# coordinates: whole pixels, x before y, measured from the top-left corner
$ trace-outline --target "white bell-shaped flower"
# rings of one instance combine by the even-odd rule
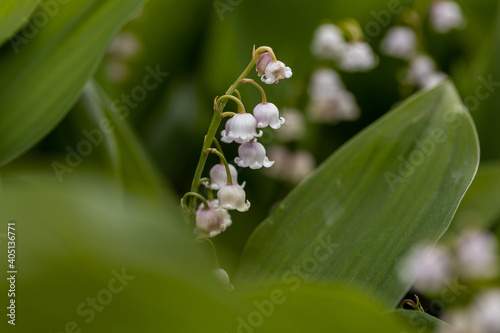
[[[210,173],[210,183],[205,184],[207,187],[213,190],[218,190],[227,184],[227,173],[224,164],[216,164],[211,168]],[[232,165],[228,163],[229,167],[231,176],[233,183],[238,183],[237,178],[238,174],[236,168]]]
[[[253,112],[254,116],[257,121],[257,128],[264,128],[268,126],[274,129],[280,129],[281,125],[285,123],[285,119],[279,116],[279,111],[277,107],[272,103],[260,103],[254,108]]]
[[[247,200],[246,202],[246,193],[240,185],[234,184],[224,186],[217,192],[218,202],[217,209],[236,210],[243,212],[247,211],[250,206],[250,202]]]
[[[405,59],[409,59],[416,53],[418,44],[417,37],[416,33],[410,28],[401,26],[397,26],[390,29],[384,38],[381,43],[381,49],[383,53],[389,56]]]
[[[365,72],[371,70],[377,66],[379,61],[378,57],[374,53],[369,44],[362,42],[352,42],[345,45],[341,54],[338,65],[342,69],[349,72]]]
[[[486,333],[500,332],[500,288],[490,288],[488,289],[484,289],[475,296],[471,309],[473,320],[476,326],[477,332]]]
[[[216,269],[214,269],[213,272],[215,276],[225,287],[227,291],[231,291],[234,290],[234,286],[231,284],[230,279],[228,274],[224,269],[220,268]]]
[[[345,39],[342,30],[334,24],[329,23],[320,25],[315,31],[311,48],[312,53],[318,58],[323,59],[333,59],[337,58],[345,43]]]
[[[436,64],[432,58],[424,54],[420,54],[412,58],[407,72],[406,79],[407,82],[414,85],[423,85],[428,78],[436,72]]]
[[[426,292],[435,293],[440,292],[445,282],[451,278],[451,257],[447,249],[439,246],[433,247],[428,245],[415,248],[406,261],[400,272],[400,276],[405,283],[414,283],[415,287],[420,290]]]
[[[238,150],[239,154],[239,157],[236,157],[234,161],[241,167],[248,167],[252,169],[259,169],[263,166],[267,168],[271,167],[274,163],[274,161],[270,161],[266,155],[266,151],[264,147],[261,143],[257,142],[246,142],[241,144]]]
[[[262,76],[265,72],[266,67],[267,69],[268,64],[272,62],[272,56],[267,52],[265,52],[259,59],[256,64],[256,71],[258,72],[258,76]]]
[[[495,236],[489,232],[485,231],[468,231],[459,238],[456,247],[456,252],[459,266],[462,276],[469,280],[494,278],[498,273],[499,269],[498,264],[499,260],[498,255],[498,244]]]
[[[279,61],[271,62],[266,66],[265,73],[261,78],[262,82],[267,84],[271,84],[278,83],[282,79],[289,78],[293,75],[291,68],[286,66],[283,62]]]
[[[242,143],[263,135],[262,131],[256,132],[257,125],[257,121],[253,115],[249,113],[236,113],[232,118],[227,121],[225,129],[221,133],[222,138],[221,140],[226,143],[230,143],[234,141],[238,143]]]
[[[459,5],[454,1],[446,1],[434,1],[430,8],[430,13],[429,17],[431,25],[437,32],[442,34],[447,33],[453,29],[457,29],[463,27],[466,23],[461,9]]]
[[[279,140],[284,142],[293,141],[297,141],[303,138],[305,134],[306,130],[306,126],[304,117],[303,113],[296,109],[289,108],[285,108],[282,113],[284,118],[286,119],[286,123],[283,124],[280,130],[276,134]]]
[[[227,210],[223,209],[216,209],[218,204],[218,200],[212,200],[208,201],[209,209],[205,209],[204,204],[201,204],[196,212],[195,221],[196,219],[196,233],[201,236],[209,237],[213,237],[217,235],[226,230],[232,223],[231,218]]]

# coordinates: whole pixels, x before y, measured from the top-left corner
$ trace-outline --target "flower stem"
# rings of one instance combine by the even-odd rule
[[[201,200],[202,201],[204,205],[204,209],[207,210],[210,208],[208,203],[206,199],[198,193],[194,192],[187,192],[183,197],[181,201],[181,205],[184,211],[188,210],[187,209],[186,200],[187,202],[188,197],[194,197]]]
[[[191,187],[191,192],[197,192],[200,184],[200,180],[203,172],[208,155],[206,150],[211,147],[216,133],[222,118],[222,112],[224,109],[228,99],[222,99],[219,104],[216,104],[213,116],[206,136],[205,137],[203,145]],[[232,85],[229,88],[226,92],[226,95],[232,95],[241,84],[241,82],[250,72],[262,54],[266,52],[270,53],[273,59],[277,59],[271,48],[264,46],[252,51],[252,59],[245,69]],[[190,221],[194,221],[194,215],[196,204],[196,198],[193,198],[190,202],[188,213],[188,217]]]
[[[253,85],[258,88],[261,94],[262,98],[262,104],[266,104],[267,102],[267,100],[265,92],[263,88],[256,82],[252,79],[244,79],[243,78],[242,83],[249,83]]]

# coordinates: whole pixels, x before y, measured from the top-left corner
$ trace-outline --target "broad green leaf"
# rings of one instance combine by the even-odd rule
[[[448,227],[460,201],[476,173],[479,155],[479,149],[475,130],[469,114],[461,103],[452,83],[444,82],[433,89],[417,94],[380,119],[350,141],[319,167],[313,175],[294,189],[275,210],[254,232],[246,245],[237,276],[240,283],[258,280],[265,283],[292,279],[330,282],[364,290],[389,307],[395,306],[410,286],[398,278],[398,264],[419,242],[435,243]]]
[[[91,1],[71,1],[60,5],[57,14],[50,18],[45,26],[40,27],[34,37],[28,39],[21,34],[13,37],[12,47],[4,48],[0,54],[0,104],[3,110],[0,114],[0,165],[4,165],[27,150],[53,129],[74,103],[86,82],[93,74],[107,44],[113,35],[130,15],[144,0],[93,0]]]
[[[128,206],[120,205],[122,195],[108,178],[83,170],[61,184],[52,175],[16,166],[16,170],[3,173],[3,192],[0,198],[0,218],[4,221],[15,221],[16,247],[17,258],[15,264],[18,271],[16,285],[16,326],[23,332],[194,332],[218,333],[223,332],[312,332],[399,333],[404,331],[411,332],[410,326],[393,314],[382,314],[383,308],[366,297],[342,288],[304,285],[284,284],[275,289],[227,293],[222,286],[210,273],[212,258],[193,242],[190,227],[186,230],[175,200],[170,196],[160,205],[151,202],[147,197],[127,193]],[[12,328],[5,319],[0,325],[3,332]],[[7,254],[7,242],[0,238],[0,249]],[[0,287],[8,291],[8,280],[2,279]],[[26,320],[25,313],[30,313],[30,320]]]
[[[228,320],[237,317],[235,300],[211,274],[212,254],[193,241],[192,228],[186,228],[176,199],[170,196],[160,205],[146,197],[134,194],[125,194],[127,205],[122,204],[124,195],[109,179],[82,169],[74,177],[59,183],[52,175],[17,167],[15,172],[3,172],[3,192],[0,198],[2,233],[7,232],[7,222],[15,220],[17,281],[16,306],[17,313],[16,328],[22,332],[80,332],[150,332],[224,332],[233,326]],[[0,331],[8,332],[13,328],[2,319]],[[7,243],[3,237],[0,243],[2,253],[7,253]],[[5,276],[0,283],[2,290],[9,290]],[[92,298],[96,303],[96,308],[92,307]],[[30,312],[29,321],[25,315]]]
[[[405,317],[409,325],[413,327],[417,332],[424,333],[422,332],[431,333],[436,332],[436,329],[442,325],[449,326],[448,324],[437,318],[428,314],[428,313],[412,310],[404,310],[396,310],[395,313]]]
[[[17,0],[2,0],[0,3],[0,45],[2,45],[5,41],[11,37],[24,25],[28,22],[31,15],[36,8],[40,0],[25,0],[21,1]],[[48,17],[48,13],[46,13],[43,18],[39,18],[40,22],[44,19]]]
[[[251,296],[249,300],[253,307],[250,311],[235,320],[236,325],[232,332],[252,332],[252,328],[257,332],[295,332],[299,333],[308,332],[320,333],[324,332],[355,333],[369,332],[378,333],[386,333],[417,332],[408,321],[393,313],[383,313],[383,307],[364,296],[352,291],[335,286],[305,285],[297,285],[284,283],[268,290],[265,288],[258,293]]]
[[[81,139],[90,143],[95,148],[102,149],[109,168],[115,176],[128,190],[159,198],[164,196],[163,182],[158,172],[133,131],[125,120],[128,114],[117,108],[106,94],[95,81],[91,80],[85,87],[78,106],[86,112],[89,119],[87,119],[89,128],[83,129],[85,133]]]

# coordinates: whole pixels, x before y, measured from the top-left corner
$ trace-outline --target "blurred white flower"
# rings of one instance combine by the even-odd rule
[[[435,72],[428,75],[430,76],[425,77],[423,81],[421,82],[420,87],[423,89],[428,89],[433,87],[437,85],[447,78],[448,77],[445,73],[441,72]]]
[[[389,56],[405,59],[409,59],[417,52],[418,42],[416,33],[410,28],[402,26],[391,27],[387,33],[381,43],[381,49],[383,53]]]
[[[419,246],[412,251],[401,267],[400,274],[401,279],[406,283],[413,283],[417,289],[425,292],[434,293],[440,292],[445,282],[451,278],[451,260],[450,255],[446,248],[435,246],[435,247],[427,245],[428,246]]]
[[[353,94],[346,90],[337,72],[332,69],[326,68],[321,68],[314,71],[312,75],[309,90],[310,100],[307,109],[308,118],[312,121],[333,124],[346,120],[354,120],[359,117],[360,111]]]
[[[208,201],[209,209],[205,209],[204,204],[201,204],[196,212],[195,221],[196,219],[196,233],[201,236],[209,237],[213,237],[217,235],[226,230],[232,223],[231,218],[227,210],[223,209],[216,209],[218,204],[218,200],[212,200]]]
[[[264,128],[268,126],[274,129],[279,129],[285,122],[285,118],[279,116],[279,111],[277,107],[272,103],[260,103],[254,108],[253,112],[254,116],[257,121],[257,128]]]
[[[115,57],[123,59],[128,59],[132,58],[138,54],[140,50],[141,46],[139,40],[135,34],[128,32],[122,32],[117,35],[109,47],[108,52]]]
[[[129,75],[129,69],[127,65],[121,60],[113,59],[111,59],[107,62],[106,67],[106,74],[110,81],[114,83],[122,83],[126,81],[128,79]]]
[[[423,54],[419,54],[411,59],[407,73],[406,79],[408,83],[415,85],[421,85],[429,75],[430,77],[436,70],[436,65],[433,59],[428,56]]]
[[[344,46],[345,40],[342,30],[333,24],[322,24],[315,30],[313,40],[311,47],[311,51],[317,58],[324,59],[335,59],[339,57],[340,52]]]
[[[231,291],[235,288],[234,287],[230,282],[230,280],[229,276],[225,270],[221,268],[217,268],[219,269],[214,269],[213,272],[217,279],[225,286],[226,290]]]
[[[227,185],[227,173],[224,164],[216,164],[211,168],[210,173],[210,183],[206,182],[205,186],[213,190],[218,190],[223,186]],[[233,184],[234,183],[238,183],[237,178],[238,174],[236,168],[232,165],[228,163]]]
[[[455,1],[441,0],[437,0],[432,3],[430,8],[429,17],[431,25],[438,33],[447,33],[453,29],[456,29],[464,27],[466,23],[462,11],[460,7]]]
[[[379,60],[377,55],[373,51],[369,44],[362,42],[352,42],[345,44],[340,54],[340,58],[338,62],[339,67],[343,70],[349,72],[363,72],[370,71],[378,65]]]
[[[445,313],[443,319],[444,321],[439,323],[437,330],[438,333],[481,333],[476,330],[470,311],[460,308],[462,309],[457,309],[451,310]]]
[[[498,273],[498,245],[496,237],[491,233],[487,231],[470,231],[463,234],[458,240],[456,246],[456,253],[460,271],[463,277],[470,280],[479,279],[487,279],[494,278]]]
[[[290,152],[286,147],[279,145],[274,145],[269,148],[269,155],[275,162],[275,166],[267,171],[269,175],[277,179],[295,184],[299,182],[312,172],[315,168],[316,164],[314,157],[310,152],[304,150],[295,152]]]
[[[276,132],[278,139],[285,142],[292,141],[297,141],[301,139],[304,135],[306,130],[305,122],[303,114],[299,110],[290,108],[284,108],[282,114],[286,121],[282,126],[280,130]]]
[[[256,132],[257,125],[257,121],[253,115],[249,113],[237,113],[230,119],[226,123],[225,129],[221,133],[221,140],[226,143],[230,143],[234,141],[240,143],[248,141],[256,137],[260,137],[263,133],[262,131]]]
[[[274,163],[274,161],[270,161],[266,155],[266,151],[264,147],[261,143],[257,142],[246,142],[241,144],[238,150],[239,154],[239,157],[236,157],[234,161],[241,167],[248,167],[252,169],[259,169],[263,167],[270,168]]]
[[[265,70],[265,74],[261,76],[261,81],[267,84],[271,84],[278,83],[282,79],[289,78],[293,75],[292,71],[290,67],[286,67],[284,63],[280,61],[271,62],[266,66]]]
[[[445,73],[436,70],[436,64],[432,58],[428,56],[423,54],[419,54],[411,59],[410,63],[403,80],[405,84],[416,85],[423,89],[433,87],[438,84],[442,81],[448,77]]]
[[[219,202],[216,208],[218,209],[235,210],[235,209],[241,212],[244,212],[248,210],[250,206],[250,202],[246,201],[246,194],[242,187],[236,184],[223,186],[217,193],[218,200]]]
[[[313,155],[308,151],[302,150],[298,151],[291,155],[291,161],[288,176],[288,180],[292,183],[298,183],[308,176],[316,167],[316,163]]]
[[[479,333],[496,333],[500,332],[500,289],[496,288],[482,291],[476,295],[472,304],[471,311],[473,317],[473,321]]]

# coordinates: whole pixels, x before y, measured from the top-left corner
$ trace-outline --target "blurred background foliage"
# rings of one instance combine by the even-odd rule
[[[376,21],[377,12],[387,10],[388,0],[333,1],[329,0],[312,0],[307,2],[244,0],[220,16],[212,1],[194,0],[186,1],[148,0],[121,29],[122,34],[132,36],[132,52],[124,54],[113,50],[106,35],[101,36],[109,47],[98,67],[86,70],[90,78],[95,70],[95,82],[87,85],[69,112],[52,131],[25,154],[5,167],[1,171],[20,169],[28,164],[37,170],[53,176],[46,188],[50,188],[57,179],[50,164],[54,161],[63,161],[67,153],[66,146],[75,147],[84,137],[81,130],[96,128],[96,115],[105,113],[107,109],[86,98],[94,93],[103,104],[125,105],[121,97],[141,85],[150,68],[158,68],[170,74],[122,119],[115,118],[120,130],[105,138],[107,144],[98,146],[89,157],[84,158],[78,170],[97,170],[102,174],[123,178],[132,191],[142,193],[159,191],[172,202],[188,189],[195,169],[202,141],[211,116],[214,97],[222,94],[249,62],[253,45],[271,45],[278,57],[294,70],[293,80],[267,87],[268,100],[280,107],[292,107],[304,110],[308,102],[307,88],[311,72],[321,64],[311,55],[310,46],[314,30],[320,23],[355,18],[363,28],[370,22],[378,22],[381,32],[368,41],[380,57],[380,66],[368,73],[341,73],[346,87],[354,93],[361,110],[361,119],[332,126],[309,125],[307,138],[293,147],[311,151],[319,164],[357,133],[389,110],[404,98],[400,93],[396,76],[405,63],[379,54],[378,47],[387,29],[399,21],[394,15],[387,24]],[[423,27],[427,50],[436,60],[440,68],[450,75],[463,99],[475,95],[481,77],[500,81],[500,8],[498,0],[458,0],[468,21],[467,28],[444,35],[439,35],[431,31],[425,21]],[[500,133],[499,90],[494,91],[471,112],[480,136],[482,166],[456,218],[468,221],[474,216],[487,226],[500,230],[499,188]],[[252,203],[252,211],[247,214],[233,213],[235,224],[215,240],[222,266],[233,276],[239,257],[250,234],[293,186],[277,181],[261,171],[241,170],[241,178],[247,181],[247,196]],[[128,240],[162,238],[153,230],[164,228],[154,223],[166,214],[175,225],[182,217],[170,218],[177,208],[172,206],[170,211],[141,217],[144,207],[127,218],[131,224],[130,235],[112,244],[117,247],[110,253],[119,249],[142,248],[148,244],[129,244]],[[99,192],[86,188],[79,171],[63,175],[66,182],[75,182],[82,187],[81,197],[93,197],[96,220],[114,212],[100,204],[108,202],[105,190]],[[57,207],[41,207],[38,215],[63,219],[76,218],[72,206],[61,198]],[[241,90],[245,104],[250,108],[259,103],[259,93],[245,85]],[[431,0],[402,1],[401,5],[423,11]],[[19,189],[19,200],[38,200],[45,195],[42,189],[27,196]],[[156,251],[171,251],[160,246],[174,246],[167,241],[158,240],[151,243],[159,246],[143,255],[148,256]],[[132,222],[138,220],[156,225],[148,234]],[[73,296],[75,304],[99,286],[89,284],[81,295]],[[85,236],[75,236],[75,244],[87,237],[84,230],[61,231]],[[116,151],[122,144],[134,152],[132,157]],[[40,230],[25,238],[36,243],[44,232]],[[0,50],[0,54],[9,57],[11,45],[7,41]],[[162,270],[161,258],[151,257],[152,266]],[[4,184],[5,191],[11,188],[27,189],[23,186]],[[235,147],[226,148],[228,156],[236,155]],[[64,260],[45,269],[55,271]],[[133,296],[139,299],[145,291],[138,289]],[[161,304],[161,299],[176,296],[159,294],[157,301]],[[133,183],[149,185],[146,189],[134,187]],[[22,209],[21,205],[11,203],[14,211]],[[0,25],[0,42],[6,35]],[[211,311],[199,320],[210,320]],[[272,134],[266,133],[265,140],[272,141]],[[32,8],[28,8],[21,15],[30,15]],[[97,28],[93,33],[97,36],[104,31]],[[91,272],[95,269],[89,261],[87,269]],[[172,264],[180,270],[187,269],[182,265]],[[138,7],[131,0],[128,8]],[[96,236],[101,226],[94,225]],[[71,311],[61,307],[53,311]],[[92,178],[89,182],[106,183]],[[56,214],[58,207],[67,210]],[[39,299],[45,299],[50,296],[44,293]],[[458,223],[453,223],[452,228],[460,228]],[[10,77],[4,79],[6,88]],[[25,294],[37,292],[27,289]],[[192,256],[203,256],[200,251]],[[123,219],[115,216],[110,220]]]

